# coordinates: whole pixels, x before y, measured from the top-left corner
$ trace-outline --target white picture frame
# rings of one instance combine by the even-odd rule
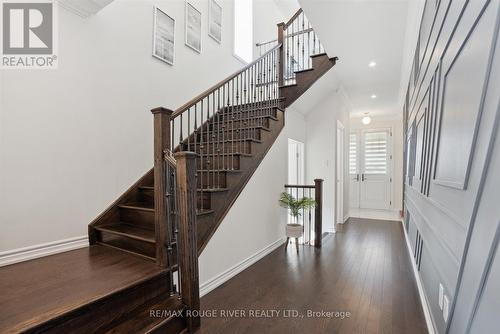
[[[185,45],[189,47],[195,51],[201,54],[202,44],[202,36],[201,32],[202,28],[202,15],[200,11],[187,1],[186,0],[185,13]]]
[[[170,65],[174,65],[175,51],[175,20],[159,8],[155,6],[154,9],[153,41],[152,56]]]
[[[221,5],[215,0],[209,0],[209,10],[208,31],[208,35],[217,42],[221,45],[222,35],[222,21],[223,9]]]

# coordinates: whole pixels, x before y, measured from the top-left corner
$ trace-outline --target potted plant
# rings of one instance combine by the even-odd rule
[[[288,244],[289,238],[295,238],[298,245],[298,238],[302,237],[303,230],[303,226],[298,223],[298,219],[301,215],[301,211],[312,208],[317,204],[312,198],[305,197],[298,199],[295,198],[290,194],[286,192],[282,192],[280,196],[279,202],[281,207],[289,209],[290,214],[293,219],[293,223],[286,226],[286,232],[287,240],[285,248]]]

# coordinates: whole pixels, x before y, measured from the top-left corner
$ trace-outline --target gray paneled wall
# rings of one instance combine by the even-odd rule
[[[492,307],[498,312],[500,305],[500,259],[496,258],[498,238],[496,233],[500,220],[500,197],[490,188],[492,181],[500,191],[500,162],[493,168],[500,146],[494,143],[498,129],[500,86],[500,55],[498,37],[500,14],[500,0],[427,0],[422,18],[404,110],[406,123],[405,200],[407,232],[436,330],[440,333],[487,333],[496,319]],[[440,301],[439,286],[443,286],[444,298],[449,300],[448,315]]]

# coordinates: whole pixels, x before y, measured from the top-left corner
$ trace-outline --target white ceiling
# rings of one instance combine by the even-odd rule
[[[352,116],[359,116],[368,111],[371,116],[384,115],[393,115],[401,112],[400,93],[401,72],[405,47],[406,24],[408,13],[408,0],[298,0],[323,44],[329,56],[338,56],[340,60],[327,76],[327,80],[331,80],[331,85],[322,85],[323,94],[328,94],[330,90],[338,89],[338,81],[343,87],[350,99],[353,110]],[[368,65],[372,60],[378,64],[371,69]],[[370,98],[374,93],[378,97],[374,99]]]

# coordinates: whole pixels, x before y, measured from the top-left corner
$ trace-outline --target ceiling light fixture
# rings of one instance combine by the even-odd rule
[[[373,94],[371,96],[372,100],[373,99],[377,98],[377,95]]]
[[[371,118],[372,117],[368,116],[368,113],[365,113],[366,117],[365,115],[362,119],[362,123],[365,125],[367,125],[371,123]]]
[[[372,68],[376,66],[378,64],[374,61],[372,61],[367,65]]]

